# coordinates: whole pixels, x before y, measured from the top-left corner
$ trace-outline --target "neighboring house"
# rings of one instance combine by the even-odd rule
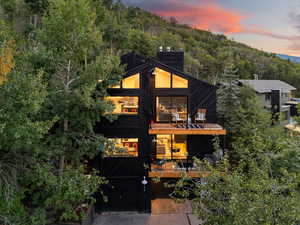
[[[193,177],[201,177],[202,175],[197,171],[193,162],[193,157],[208,158],[212,161],[218,157],[214,154],[213,141],[214,137],[220,135],[224,136],[227,131],[217,124],[216,101],[216,87],[182,72],[183,68],[184,56],[183,52],[160,51],[157,56],[157,60],[144,58],[131,53],[122,57],[123,63],[127,63],[127,71],[120,84],[108,89],[110,96],[106,98],[115,104],[114,113],[120,115],[116,121],[110,122],[103,119],[96,127],[96,132],[101,134],[115,142],[117,148],[105,153],[95,161],[95,166],[110,182],[111,186],[104,187],[104,194],[109,198],[107,203],[98,201],[97,208],[102,211],[136,211],[151,212],[151,202],[157,198],[166,197],[167,189],[153,182],[152,178],[159,178],[163,181],[178,179],[184,172]]]
[[[239,80],[240,85],[247,85],[253,89],[254,90],[261,101],[264,107],[271,110],[273,104],[274,105],[278,105],[279,110],[284,120],[289,120],[291,114],[290,107],[288,104],[292,96],[292,92],[296,90],[296,88],[282,81],[278,80],[259,80],[255,79],[257,80]]]

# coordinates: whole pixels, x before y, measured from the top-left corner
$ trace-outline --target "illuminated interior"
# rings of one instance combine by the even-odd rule
[[[130,89],[139,89],[140,87],[140,74],[137,74],[133,75],[123,79],[120,83],[120,84],[115,85],[113,86],[108,87],[110,88],[114,88],[121,89],[119,88]]]
[[[139,74],[135,74],[135,75],[128,77],[124,79],[123,80],[122,82],[123,86],[121,87],[125,88],[129,88],[136,89],[140,88],[140,76]]]
[[[155,68],[153,74],[155,74],[155,88],[188,88],[188,80],[185,79],[179,76],[168,72],[158,68]]]
[[[187,140],[186,135],[157,135],[156,140],[156,157],[159,159],[186,159],[188,155],[187,148]]]
[[[155,68],[154,75],[155,73],[155,88],[171,88],[171,73],[165,71],[158,68]]]
[[[113,96],[109,96],[111,97],[106,97],[106,100],[111,101],[114,105],[115,107],[112,113],[115,114],[126,114],[133,115],[138,114],[138,97],[126,96],[117,96],[119,97]]]
[[[120,84],[116,84],[118,85],[111,86],[108,88],[117,89],[121,88],[121,85]]]
[[[116,156],[121,157],[119,156],[128,157],[137,157],[138,155],[138,138],[114,138],[108,140],[114,143],[114,148],[112,149],[107,149],[105,152],[105,156],[108,157],[114,157]]]
[[[176,88],[188,88],[188,80],[185,79],[173,74],[173,80],[172,78],[173,84],[173,86],[171,87]]]
[[[180,120],[185,120],[186,122],[187,116],[187,97],[156,97],[156,121],[159,122],[171,122],[172,120],[172,114],[177,114],[177,115]]]

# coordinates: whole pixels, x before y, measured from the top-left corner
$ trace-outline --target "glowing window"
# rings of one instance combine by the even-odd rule
[[[158,68],[156,68],[154,72],[155,76],[155,88],[171,88],[171,73],[165,71]]]
[[[183,121],[186,121],[187,117],[187,97],[156,97],[156,121],[159,122],[169,122],[172,120],[172,116],[173,114],[177,114],[179,119]]]
[[[121,89],[119,88],[130,89],[139,89],[140,87],[140,74],[137,74],[133,75],[123,79],[119,84],[112,86],[108,87],[111,88],[117,88]]]
[[[110,96],[111,97],[107,97],[106,100],[111,101],[114,105],[115,107],[112,113],[115,114],[126,114],[133,115],[138,114],[138,97],[126,96],[119,96],[117,97],[113,96],[114,97]]]
[[[137,157],[138,155],[138,138],[113,138],[109,139],[109,146],[108,144],[104,152],[104,156],[107,157]]]
[[[122,87],[125,88],[129,88],[136,89],[140,88],[140,78],[139,74],[137,74],[132,76],[131,76],[124,79],[123,78],[122,85],[123,83]]]
[[[187,139],[186,135],[157,135],[156,139],[156,157],[159,159],[186,159],[188,155],[187,148]]]
[[[119,84],[117,85],[111,86],[108,88],[116,89],[121,88],[121,85]]]
[[[160,69],[159,68],[155,68],[155,70],[153,74],[155,74],[155,88],[188,88],[188,80],[185,79],[179,76]]]
[[[173,74],[173,80],[172,78],[173,83],[172,87],[175,88],[188,88],[188,80],[185,79]]]

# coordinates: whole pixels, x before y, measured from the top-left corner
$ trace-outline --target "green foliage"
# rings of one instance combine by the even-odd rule
[[[247,224],[251,225],[272,224],[298,224],[299,220],[299,203],[300,197],[298,187],[299,181],[299,177],[295,176],[283,176],[279,179],[275,179],[270,176],[268,171],[252,162],[246,174],[242,168],[237,168],[233,169],[229,167],[228,161],[226,160],[214,167],[201,162],[197,165],[212,172],[211,176],[198,180],[192,180],[187,177],[182,178],[177,184],[175,191],[178,194],[186,198],[193,196],[192,204],[194,213],[204,220],[204,224],[214,225],[227,224],[243,225]]]
[[[208,171],[212,174],[207,177],[200,179],[192,179],[188,177],[183,177],[177,182],[173,195],[178,197],[192,199],[194,213],[207,224],[234,224],[238,225],[253,224],[299,224],[300,216],[299,168],[300,164],[299,149],[299,139],[288,138],[281,127],[270,127],[270,116],[261,108],[253,91],[246,87],[239,87],[232,83],[227,83],[220,88],[219,114],[223,115],[223,123],[229,131],[226,147],[229,155],[215,165],[210,165],[206,161],[196,160],[197,167],[201,171]]]
[[[41,78],[43,74],[34,75],[30,74],[24,75],[19,70],[9,76],[7,81],[0,87],[0,100],[1,104],[0,109],[0,186],[0,218],[7,224],[33,224],[28,219],[29,214],[28,209],[23,205],[22,201],[24,197],[23,190],[19,188],[19,183],[24,178],[21,174],[28,169],[27,166],[31,164],[35,154],[40,152],[39,144],[52,125],[52,120],[41,120],[37,119],[37,115],[39,114],[47,95],[46,87]]]

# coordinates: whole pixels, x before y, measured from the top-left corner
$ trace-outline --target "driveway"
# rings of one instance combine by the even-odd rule
[[[95,219],[93,225],[200,225],[201,223],[196,217],[191,214],[159,214],[159,215],[135,213],[129,213],[121,212],[119,213],[112,213],[98,214]]]

